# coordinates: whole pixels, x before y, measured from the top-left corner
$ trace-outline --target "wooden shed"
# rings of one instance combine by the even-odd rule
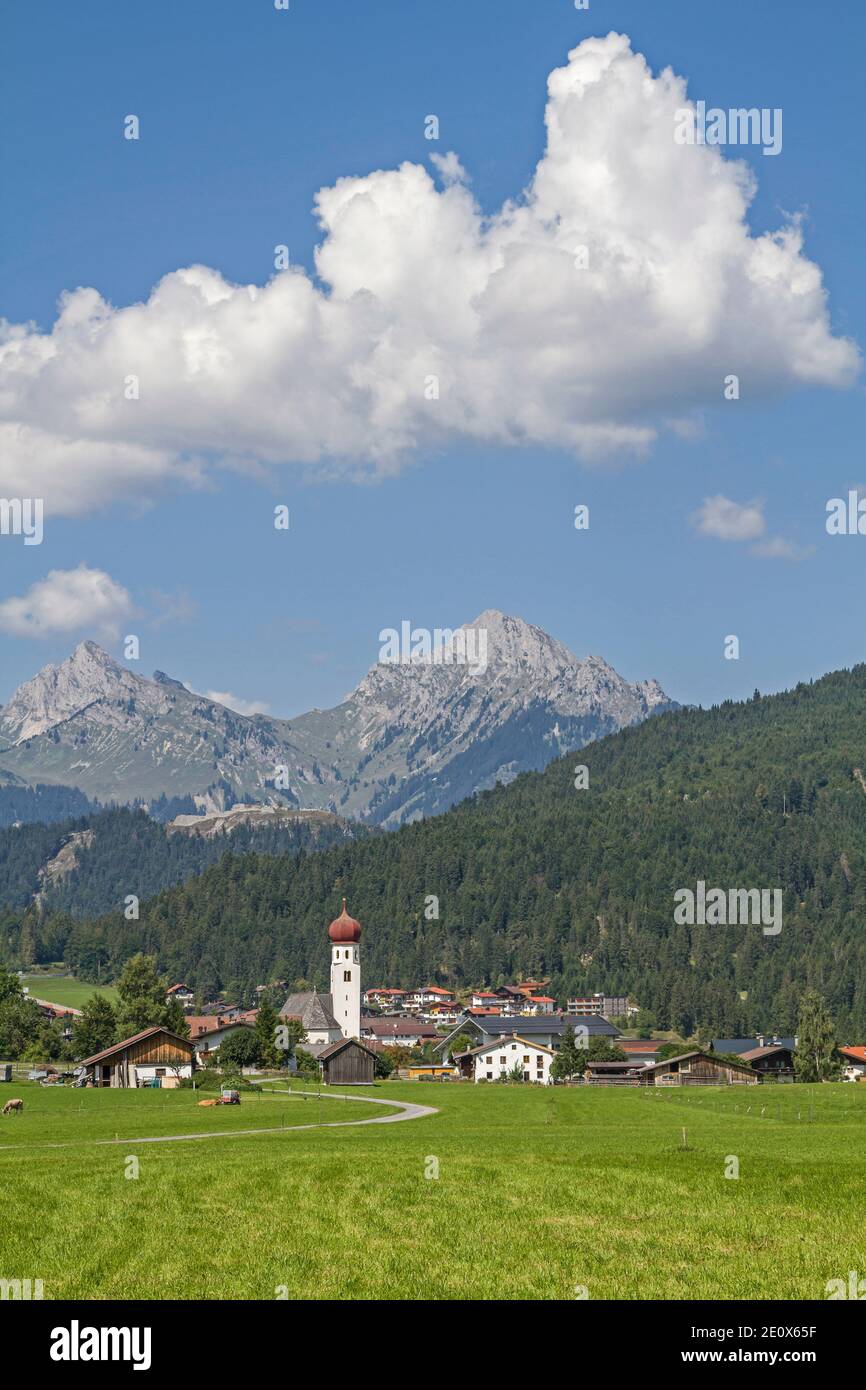
[[[81,1063],[94,1086],[132,1088],[158,1081],[177,1086],[180,1078],[191,1076],[195,1065],[195,1050],[192,1042],[162,1027],[154,1026],[115,1044]]]
[[[647,1066],[641,1073],[641,1079],[646,1078],[646,1083],[661,1086],[692,1085],[759,1084],[761,1077],[748,1066],[737,1064],[710,1054],[696,1050]]]
[[[344,1038],[328,1045],[319,1054],[318,1058],[324,1084],[357,1085],[371,1084],[374,1079],[376,1058],[374,1052],[357,1039],[348,1039]]]

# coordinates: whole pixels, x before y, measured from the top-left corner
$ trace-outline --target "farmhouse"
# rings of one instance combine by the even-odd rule
[[[375,1073],[375,1054],[359,1040],[344,1038],[328,1045],[319,1052],[318,1059],[324,1084],[357,1085],[367,1085],[372,1083]]]
[[[726,1061],[718,1057],[695,1050],[645,1066],[640,1075],[650,1084],[658,1086],[735,1084],[756,1085],[760,1083],[760,1076],[748,1066]]]
[[[195,1066],[195,1051],[192,1042],[161,1027],[151,1027],[84,1060],[81,1064],[93,1086],[131,1088],[164,1078],[170,1084],[177,1085],[180,1078],[191,1076]]]
[[[778,1081],[794,1081],[793,1050],[789,1047],[777,1044],[753,1048],[740,1054],[742,1061],[748,1063],[759,1075]]]
[[[459,1069],[461,1075],[475,1081],[493,1081],[508,1077],[518,1069],[523,1081],[550,1084],[550,1066],[555,1054],[550,1048],[515,1034],[510,1034],[494,1041],[489,1041],[469,1051],[455,1055],[452,1059]]]
[[[711,1052],[735,1055],[740,1055],[758,1048],[762,1048],[770,1046],[780,1046],[786,1048],[792,1053],[796,1050],[797,1038],[784,1038],[766,1033],[758,1033],[752,1038],[727,1038],[713,1039],[710,1045]]]

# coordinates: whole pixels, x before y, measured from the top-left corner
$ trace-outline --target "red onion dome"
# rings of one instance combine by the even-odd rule
[[[346,899],[343,897],[341,914],[329,926],[328,933],[332,942],[337,944],[356,943],[360,940],[361,932],[361,924],[348,914],[346,908]]]

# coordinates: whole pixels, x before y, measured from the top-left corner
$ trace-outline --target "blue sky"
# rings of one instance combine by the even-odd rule
[[[6,65],[0,98],[4,203],[0,314],[50,330],[61,292],[91,285],[116,307],[146,299],[159,278],[191,263],[211,266],[230,282],[263,285],[273,274],[273,246],[287,243],[293,263],[314,274],[313,249],[323,239],[312,211],[314,193],[340,180],[456,151],[485,213],[521,194],[543,150],[546,75],[586,36],[625,32],[655,73],[669,64],[708,105],[783,108],[785,145],[777,158],[740,147],[759,180],[748,223],[756,236],[801,211],[807,257],[822,269],[834,334],[866,343],[861,237],[864,211],[860,114],[864,12],[856,0],[834,6],[832,25],[808,2],[696,6],[691,0],[594,0],[584,13],[567,0],[440,0],[434,7],[420,0],[292,0],[289,13],[276,13],[266,0],[124,6],[93,0],[85,8],[56,3],[18,7],[4,18]],[[338,702],[376,658],[378,630],[407,618],[424,627],[455,625],[492,606],[536,622],[579,653],[598,652],[630,679],[654,676],[678,700],[707,702],[780,688],[864,658],[862,625],[855,616],[866,538],[826,535],[825,501],[865,482],[862,379],[842,390],[805,383],[701,406],[699,438],[663,432],[640,460],[623,455],[591,464],[536,441],[517,448],[462,436],[410,450],[397,474],[375,483],[307,476],[288,462],[262,476],[214,465],[202,487],[173,486],[48,518],[42,546],[0,537],[0,602],[25,594],[51,570],[99,569],[129,593],[136,612],[121,627],[142,636],[141,670],[163,669],[203,690],[226,691],[285,715]],[[702,535],[691,519],[707,497],[762,506],[766,538],[782,537],[792,558],[761,557],[751,544]],[[100,635],[83,627],[37,637],[0,634],[0,700],[46,661],[61,659],[81,636]],[[142,139],[133,146],[118,134],[128,111],[141,115]],[[274,532],[270,514],[278,501],[291,508],[291,531]],[[438,143],[424,140],[424,118],[432,111],[441,119]],[[575,504],[590,505],[590,531],[573,530]],[[722,659],[723,638],[740,636],[740,661]]]

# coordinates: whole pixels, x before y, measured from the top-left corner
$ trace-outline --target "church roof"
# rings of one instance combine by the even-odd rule
[[[340,1026],[333,1015],[333,1002],[331,994],[319,994],[316,990],[289,994],[280,1010],[280,1017],[298,1017],[307,1031],[334,1030],[340,1030]]]

